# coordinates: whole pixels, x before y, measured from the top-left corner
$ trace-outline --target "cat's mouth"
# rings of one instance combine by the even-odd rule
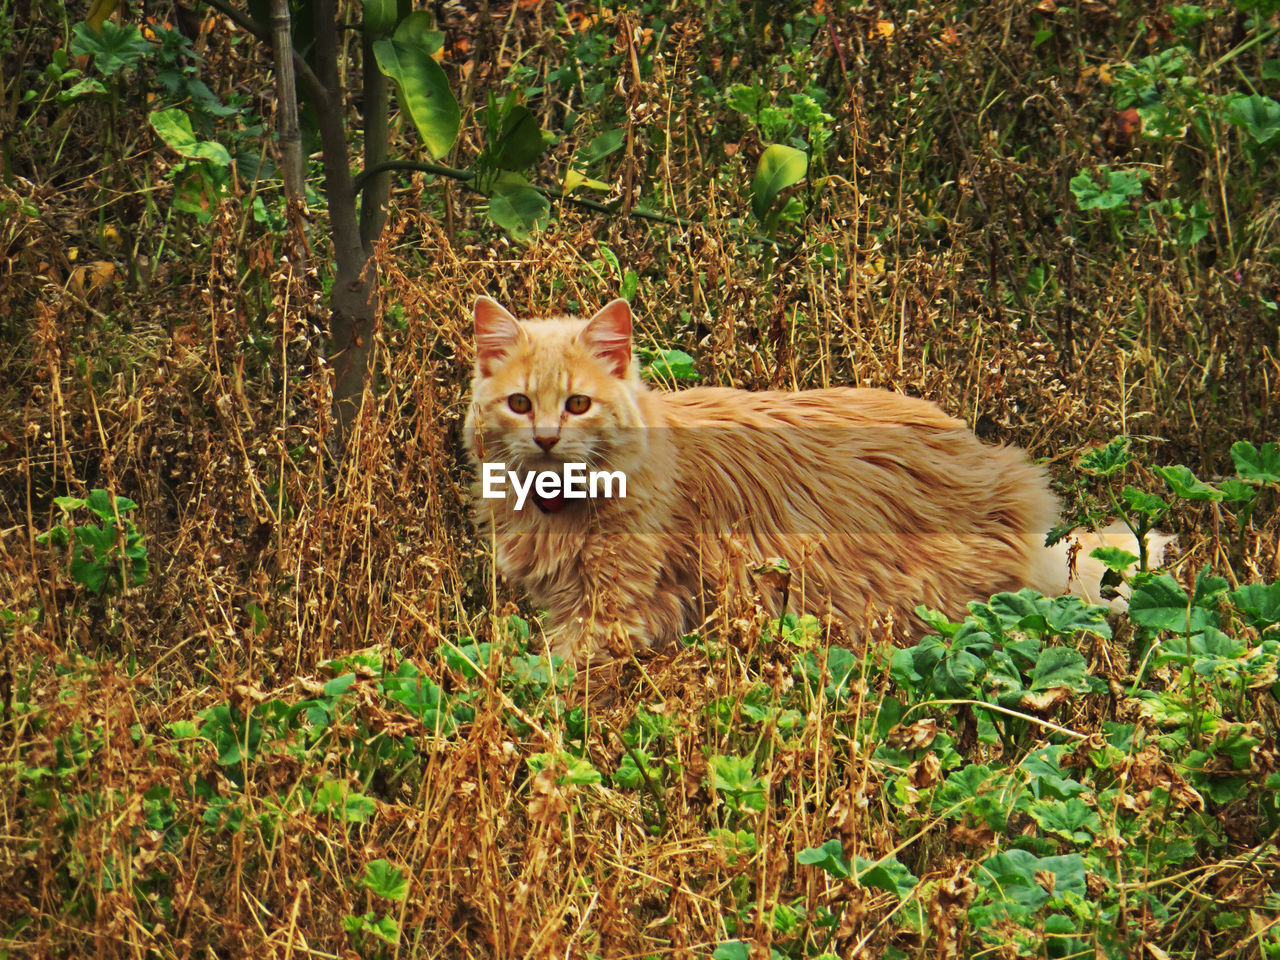
[[[552,514],[557,513],[564,509],[568,502],[562,492],[550,497],[543,497],[531,491],[530,498],[540,511],[546,514]]]

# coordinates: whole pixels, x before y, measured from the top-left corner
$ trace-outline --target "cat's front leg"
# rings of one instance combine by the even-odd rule
[[[635,650],[643,649],[651,645],[652,639],[643,625],[623,623],[615,619],[603,619],[594,611],[586,611],[557,622],[547,634],[549,652],[576,666],[604,663]]]

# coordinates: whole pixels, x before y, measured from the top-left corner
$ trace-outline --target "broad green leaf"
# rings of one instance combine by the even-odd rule
[[[1216,619],[1210,611],[1197,607],[1190,607],[1190,600],[1185,591],[1173,578],[1166,574],[1159,574],[1135,588],[1129,604],[1129,614],[1134,623],[1155,631],[1170,630],[1181,632],[1194,631],[1209,625]]]
[[[231,162],[230,154],[222,144],[216,142],[198,140],[195,136],[189,116],[178,107],[149,113],[149,123],[165,143],[180,155],[190,159],[206,160],[220,166],[229,166]]]
[[[408,895],[409,885],[406,875],[385,859],[378,859],[367,864],[362,881],[363,885],[377,896],[396,901],[402,900]]]
[[[1256,487],[1245,481],[1235,478],[1227,478],[1217,483],[1226,502],[1234,504],[1247,504],[1253,501],[1258,495],[1259,491]]]
[[[1077,693],[1086,691],[1088,687],[1086,661],[1079,651],[1068,647],[1048,647],[1042,651],[1032,672],[1030,690],[1035,691],[1042,691],[1060,687],[1065,687]]]
[[[115,514],[113,508],[112,496],[108,491],[101,489],[94,489],[85,500],[85,505],[97,515],[101,520],[114,520]]]
[[[1100,827],[1099,815],[1081,799],[1073,797],[1067,800],[1038,800],[1031,803],[1028,812],[1045,831],[1059,835],[1079,844],[1089,843]]]
[[[1096,180],[1085,171],[1072,178],[1069,185],[1081,210],[1097,209],[1111,210],[1126,204],[1130,198],[1140,195],[1142,191],[1142,182],[1149,175],[1143,170],[1109,170],[1105,167],[1099,167],[1100,180]]]
[[[580,155],[580,160],[589,166],[603,159],[620,149],[625,142],[625,130],[621,128],[606,131],[593,138]]]
[[[986,673],[986,665],[982,660],[967,651],[954,651],[942,660],[940,671],[936,671],[933,678],[933,689],[942,696],[954,698],[973,696],[977,692],[976,683]]]
[[[74,558],[70,566],[70,574],[72,578],[83,585],[96,595],[101,595],[106,586],[109,568],[106,564],[99,560],[88,560],[81,555]]]
[[[764,150],[759,160],[752,186],[752,210],[758,220],[764,224],[777,197],[782,190],[802,180],[806,176],[808,165],[808,156],[805,152],[783,144],[772,144]]]
[[[325,697],[339,697],[356,682],[356,677],[354,673],[345,673],[334,678],[326,682],[323,689]]]
[[[712,956],[713,960],[750,960],[751,950],[749,945],[740,940],[731,940],[720,943],[713,952]]]
[[[1243,127],[1254,141],[1261,145],[1280,144],[1280,103],[1262,95],[1237,95],[1229,100],[1227,106],[1227,119],[1232,123]]]
[[[1159,497],[1131,486],[1126,486],[1121,493],[1121,499],[1132,509],[1145,515],[1152,520],[1162,517],[1169,509],[1168,503]]]
[[[1208,627],[1202,632],[1189,636],[1173,636],[1161,644],[1155,662],[1159,664],[1168,662],[1185,663],[1190,662],[1197,674],[1208,675],[1224,664],[1233,664],[1240,660],[1246,651],[1245,643],[1229,636],[1216,628]]]
[[[855,869],[858,881],[864,886],[878,889],[891,893],[900,900],[908,895],[917,882],[917,878],[893,856],[877,861],[871,861],[859,856],[855,858]]]
[[[429,55],[434,55],[443,45],[445,37],[443,32],[434,28],[435,20],[433,15],[425,11],[415,11],[402,18],[396,27],[393,39],[424,50]]]
[[[387,915],[371,921],[366,917],[366,928],[387,943],[394,945],[398,943],[399,937],[399,929],[396,922],[391,916]]]
[[[76,23],[72,28],[71,52],[76,56],[93,55],[95,68],[106,77],[135,65],[142,57],[155,51],[157,47],[146,40],[137,26],[132,24],[120,25],[106,19],[101,25],[101,31],[96,31],[87,23]]]
[[[363,29],[367,37],[374,38],[387,36],[395,30],[399,17],[399,5],[398,0],[362,0],[363,16],[362,21]]]
[[[395,39],[381,39],[374,42],[373,48],[379,69],[396,84],[400,105],[410,117],[430,155],[436,159],[444,157],[453,145],[459,132],[461,116],[457,101],[449,86],[447,76],[425,47]]]
[[[113,523],[105,527],[100,527],[92,525],[82,525],[74,528],[74,534],[81,543],[94,549],[100,559],[108,553],[115,544],[116,536],[116,528]]]
[[[1274,442],[1264,443],[1260,449],[1248,441],[1238,441],[1232,445],[1230,453],[1238,475],[1243,480],[1260,484],[1280,484],[1280,443]]]
[[[1154,469],[1166,482],[1173,493],[1177,496],[1187,500],[1218,501],[1222,499],[1221,491],[1197,479],[1188,468],[1181,464],[1167,467],[1156,466]]]
[[[842,843],[839,838],[834,838],[817,847],[811,847],[801,851],[797,855],[797,862],[803,865],[817,865],[825,871],[838,879],[845,879],[850,877],[852,873],[849,863],[843,851]]]
[[[1139,557],[1119,547],[1108,546],[1097,548],[1090,552],[1090,556],[1101,561],[1108,569],[1122,574],[1127,568],[1138,561]]]
[[[1123,469],[1133,460],[1132,456],[1128,451],[1129,440],[1125,437],[1116,437],[1107,446],[1094,449],[1081,457],[1079,464],[1080,468],[1090,473],[1101,476],[1109,476]]]
[[[1086,866],[1083,858],[1079,853],[1039,858],[1036,871],[1048,871],[1055,876],[1054,889],[1055,895],[1060,897],[1066,890],[1082,897],[1086,895]]]
[[[545,196],[530,186],[508,182],[497,187],[489,200],[489,218],[514,238],[523,241],[528,241],[532,233],[546,224],[550,218],[550,204]]]
[[[1230,598],[1233,604],[1248,617],[1253,625],[1259,628],[1264,628],[1280,623],[1280,581],[1269,584],[1249,584],[1241,587],[1230,594]]]
[[[505,170],[521,170],[535,163],[545,150],[545,144],[537,118],[527,106],[517,104],[513,107],[504,119],[501,133],[492,155],[494,164]]]

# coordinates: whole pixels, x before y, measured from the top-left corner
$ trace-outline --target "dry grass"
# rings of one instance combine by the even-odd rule
[[[758,143],[692,91],[709,43],[715,63],[728,56],[695,7],[673,11],[662,61],[629,100],[630,120],[660,158],[636,174],[657,180],[689,227],[595,217],[567,207],[529,246],[516,246],[479,221],[470,200],[449,184],[404,180],[378,257],[384,311],[379,394],[368,397],[346,462],[329,462],[323,283],[296,241],[254,225],[235,195],[140,284],[123,263],[113,281],[87,293],[73,272],[100,242],[100,216],[144,240],[155,214],[115,176],[106,188],[90,147],[98,114],[38,115],[35,125],[68,123],[74,150],[45,166],[32,127],[0,200],[35,203],[5,226],[0,433],[0,603],[15,619],[0,623],[0,956],[195,957],[704,957],[726,936],[725,916],[744,909],[739,937],[766,942],[769,906],[798,903],[840,911],[829,949],[838,956],[975,956],[982,947],[965,917],[971,872],[995,839],[902,801],[884,785],[905,772],[875,754],[891,650],[871,636],[857,642],[863,672],[846,700],[797,686],[791,649],[765,636],[763,615],[748,601],[725,612],[702,645],[623,665],[560,690],[517,680],[501,657],[475,679],[441,656],[469,638],[509,645],[521,598],[494,580],[487,552],[466,521],[469,479],[457,441],[471,359],[469,306],[483,292],[525,315],[588,310],[618,292],[604,246],[638,276],[637,311],[646,343],[689,350],[706,381],[752,388],[858,384],[927,395],[992,439],[1019,443],[1070,479],[1076,454],[1121,432],[1144,438],[1148,462],[1186,463],[1202,477],[1228,472],[1231,440],[1275,437],[1276,321],[1257,302],[1277,295],[1275,178],[1256,175],[1249,205],[1215,210],[1214,233],[1199,256],[1139,234],[1118,243],[1082,222],[1065,184],[1092,160],[1131,156],[1171,186],[1181,153],[1114,144],[1107,90],[1071,49],[1085,43],[1089,66],[1122,58],[1138,18],[1068,21],[1048,55],[1027,52],[1036,23],[1024,4],[997,0],[971,10],[901,13],[890,3],[860,7],[836,20],[852,88],[843,87],[829,36],[813,41],[828,72],[839,133],[806,237],[768,266],[736,219]],[[1188,864],[1172,917],[1133,903],[1117,923],[1181,956],[1259,956],[1244,930],[1216,930],[1190,906],[1224,898],[1265,926],[1276,915],[1275,856],[1253,814],[1221,804],[1204,813],[1228,839]],[[225,764],[197,718],[221,704],[245,713],[312,700],[335,672],[325,662],[361,651],[412,664],[475,712],[455,733],[435,733],[379,693],[379,671],[359,666],[343,710],[316,744],[288,723],[243,764]],[[101,487],[136,500],[152,566],[144,585],[95,599],[70,578],[64,553],[33,538],[61,522],[52,497]],[[565,36],[545,3],[450,22],[539,71],[565,55]],[[580,756],[608,775],[629,757],[622,736],[640,715],[659,718],[651,750],[671,765],[661,787],[562,782],[528,762],[539,753]],[[890,894],[796,866],[795,853],[835,836],[850,858],[898,855],[924,882],[904,907]],[[1213,508],[1183,508],[1171,519],[1184,544],[1183,576],[1207,561],[1225,574],[1230,523]],[[710,757],[757,755],[764,810],[735,813],[707,769]],[[1232,577],[1277,579],[1277,518],[1260,511]],[[794,736],[744,715],[744,698],[761,683],[805,715]],[[1089,735],[1137,709],[1088,698],[1060,706],[1054,722]],[[378,857],[406,868],[410,888],[403,902],[378,901],[358,881]],[[346,935],[343,916],[390,911],[404,932],[398,948]],[[373,799],[371,812],[345,820],[313,802],[324,780]],[[1034,264],[1055,273],[1062,293],[1053,303],[1020,292]],[[747,830],[758,852],[733,851],[714,829]],[[1202,58],[1232,48],[1226,11]],[[1272,760],[1277,711],[1256,715]],[[463,87],[481,90],[502,77],[478,67]],[[208,54],[213,64],[233,55],[215,33]],[[967,760],[999,762],[999,749],[981,744]],[[998,956],[1021,950],[1013,929]]]

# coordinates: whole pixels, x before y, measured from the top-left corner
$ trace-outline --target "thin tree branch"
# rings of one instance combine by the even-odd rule
[[[293,65],[298,77],[306,88],[308,97],[312,102],[318,113],[323,113],[331,109],[330,99],[318,77],[298,52],[293,51]],[[270,32],[247,15],[224,0],[197,0],[211,7],[230,19],[238,26],[264,43],[271,44],[272,40]]]
[[[283,179],[287,200],[292,203],[305,197],[304,172],[298,114],[298,107],[292,50],[289,0],[271,0],[271,29],[278,102],[277,129],[283,164]]]
[[[428,162],[395,160],[382,163],[364,170],[354,178],[354,187],[357,192],[365,188],[371,179],[390,171],[408,171],[429,173],[450,178],[465,183],[475,179],[477,175],[475,171],[459,169]],[[533,189],[554,202],[567,203],[614,217],[620,213],[618,204],[605,204],[585,198],[564,194],[555,190],[532,185]],[[636,207],[626,216],[678,226],[692,225],[698,221],[673,217],[643,208]],[[472,192],[486,196],[481,189],[471,187]]]

